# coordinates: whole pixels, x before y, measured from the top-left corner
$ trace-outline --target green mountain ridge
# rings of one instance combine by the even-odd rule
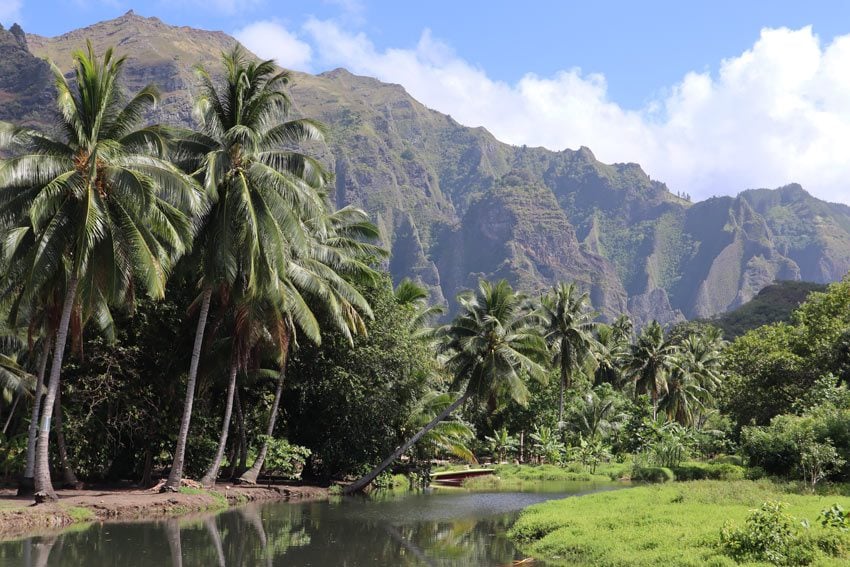
[[[817,200],[795,184],[774,190],[760,189],[694,203],[679,198],[635,164],[602,164],[588,148],[559,151],[504,144],[483,128],[469,128],[413,99],[402,87],[337,69],[317,75],[293,72],[292,95],[297,112],[322,120],[330,127],[327,143],[316,149],[336,177],[332,195],[338,205],[356,203],[372,213],[392,254],[388,266],[395,280],[410,276],[430,286],[436,298],[451,305],[457,292],[474,284],[478,277],[506,277],[533,293],[559,280],[578,280],[591,294],[595,306],[607,318],[627,310],[640,325],[654,318],[666,323],[697,317],[710,317],[744,304],[775,279],[835,282],[850,270],[850,207]],[[70,69],[71,53],[90,39],[99,52],[109,46],[128,56],[126,81],[132,89],[154,81],[163,92],[157,120],[178,124],[191,123],[192,66],[201,63],[216,70],[218,54],[237,42],[227,34],[173,26],[131,13],[53,38],[0,31],[0,64],[18,69],[17,74],[0,74],[0,117],[36,124],[49,124],[49,107],[43,101],[53,87],[43,58],[48,57],[63,69]]]

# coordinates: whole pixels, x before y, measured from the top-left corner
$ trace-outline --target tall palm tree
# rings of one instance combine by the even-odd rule
[[[635,383],[635,394],[645,393],[650,395],[653,406],[653,418],[657,417],[658,401],[662,394],[666,393],[668,385],[667,378],[674,366],[675,357],[677,350],[676,345],[667,339],[661,326],[657,321],[653,320],[641,331],[635,344],[632,345],[626,360],[625,373]]]
[[[673,362],[673,367],[668,378],[667,393],[660,399],[659,406],[667,414],[668,418],[686,426],[693,425],[697,414],[713,401],[713,394],[721,382],[721,352],[723,341],[716,332],[710,331],[704,333],[687,335],[681,342]]]
[[[86,52],[75,52],[75,79],[73,87],[53,64],[59,114],[57,138],[6,124],[0,126],[0,147],[16,154],[0,164],[0,217],[13,220],[5,226],[8,257],[15,257],[27,274],[19,289],[22,304],[30,304],[39,298],[44,288],[61,280],[63,293],[53,348],[48,385],[41,412],[35,464],[35,489],[49,499],[56,499],[49,475],[48,443],[53,406],[59,389],[61,368],[72,312],[94,294],[114,303],[131,301],[135,284],[141,283],[153,297],[162,297],[168,272],[176,257],[184,251],[192,235],[192,227],[184,211],[195,212],[201,203],[193,181],[162,157],[167,143],[162,130],[153,126],[139,127],[143,115],[157,100],[156,90],[149,85],[127,101],[118,83],[125,58],[114,58],[110,49],[99,59],[89,42]]]
[[[574,283],[561,283],[554,287],[551,293],[542,297],[540,310],[543,321],[545,338],[552,352],[552,362],[560,370],[560,385],[558,419],[559,423],[563,422],[565,391],[571,387],[574,373],[589,357],[593,356],[596,342],[594,335],[595,326],[594,315],[589,308],[589,297],[587,293],[582,293]]]
[[[547,355],[546,343],[539,331],[536,314],[530,309],[526,297],[515,292],[505,279],[495,284],[481,280],[477,293],[465,292],[458,297],[460,312],[451,323],[440,330],[440,350],[447,355],[446,367],[455,377],[453,389],[464,392],[386,459],[366,475],[345,488],[345,493],[353,493],[363,489],[421,438],[454,412],[468,399],[491,400],[510,398],[522,404],[527,402],[528,390],[522,378],[524,374],[545,381],[544,363]]]
[[[276,381],[276,391],[267,422],[266,434],[253,465],[241,474],[238,481],[248,483],[255,483],[262,469],[274,429],[282,395],[288,358],[299,329],[313,342],[320,343],[320,327],[314,311],[324,314],[323,319],[343,334],[353,345],[353,334],[366,332],[362,317],[372,317],[371,307],[352,282],[374,280],[378,275],[367,263],[369,258],[386,256],[386,251],[368,242],[378,237],[377,227],[370,222],[366,213],[354,207],[346,207],[330,214],[322,214],[307,221],[309,245],[295,251],[292,261],[287,265],[281,287],[282,293],[274,297],[281,338],[277,354],[281,368]]]
[[[289,83],[289,74],[277,70],[272,60],[253,62],[240,46],[222,56],[225,69],[224,82],[219,86],[202,66],[196,69],[202,87],[195,101],[195,112],[201,124],[198,132],[184,132],[173,159],[201,179],[210,204],[195,242],[192,259],[197,267],[200,291],[198,318],[186,389],[183,413],[177,437],[170,474],[163,490],[178,491],[183,472],[186,445],[191,421],[198,367],[213,292],[226,297],[240,272],[244,273],[248,294],[260,296],[278,290],[285,268],[292,258],[292,247],[304,247],[308,239],[302,219],[314,217],[324,209],[324,202],[318,190],[330,177],[315,159],[292,149],[307,141],[323,139],[323,128],[309,119],[289,120],[290,100],[283,88]]]

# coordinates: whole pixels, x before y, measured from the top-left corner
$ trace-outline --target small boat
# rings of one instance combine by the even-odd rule
[[[432,484],[443,486],[461,486],[466,479],[490,475],[494,474],[494,469],[467,469],[469,470],[447,471],[438,472],[430,474]]]

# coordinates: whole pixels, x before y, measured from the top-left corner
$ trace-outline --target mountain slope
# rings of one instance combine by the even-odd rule
[[[679,198],[635,164],[602,164],[588,148],[558,152],[501,143],[483,128],[468,128],[414,100],[403,88],[339,69],[316,75],[293,73],[292,96],[298,113],[325,121],[331,131],[327,143],[315,149],[336,176],[333,196],[338,205],[354,203],[366,208],[377,222],[392,253],[389,267],[396,279],[409,276],[420,280],[451,305],[454,295],[480,277],[507,277],[533,293],[559,280],[578,280],[592,295],[596,308],[609,317],[628,309],[639,325],[654,317],[666,323],[688,317],[708,317],[743,304],[776,278],[834,282],[850,270],[850,208],[814,199],[798,186],[748,192],[694,204]],[[64,71],[70,69],[72,51],[90,39],[99,53],[109,46],[128,56],[126,81],[132,89],[154,81],[164,93],[156,118],[171,123],[191,124],[192,66],[200,62],[215,72],[219,53],[236,43],[226,34],[173,26],[132,13],[54,38],[27,36],[3,62],[46,68],[35,56],[53,58]],[[28,83],[0,78],[0,97],[26,110],[19,116],[34,123],[44,119],[31,93],[50,94],[49,76],[33,72]]]

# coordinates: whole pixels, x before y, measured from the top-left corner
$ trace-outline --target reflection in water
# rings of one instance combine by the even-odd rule
[[[346,498],[332,502],[250,505],[207,517],[174,519],[159,522],[98,524],[82,530],[9,542],[0,542],[0,566],[28,567],[98,565],[123,567],[270,566],[380,566],[510,565],[519,556],[506,536],[506,531],[522,508],[540,501],[619,487],[615,485],[594,485],[586,483],[539,486],[536,492],[471,492],[459,491],[390,495],[378,499]]]

